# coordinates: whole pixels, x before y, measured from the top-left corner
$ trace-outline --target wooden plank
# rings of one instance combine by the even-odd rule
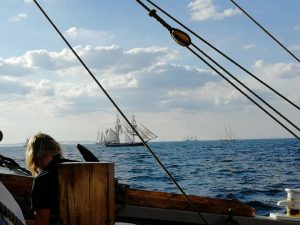
[[[162,192],[158,192],[139,190],[135,190],[131,189],[127,191],[127,205],[140,206],[158,208],[167,209],[180,210],[193,211],[191,207],[183,195]],[[200,211],[201,212],[223,214],[228,214],[228,210],[231,209],[233,215],[253,217],[255,214],[255,210],[241,202],[232,200],[205,197],[193,196],[189,196],[190,198]]]
[[[114,167],[113,163],[75,163],[63,163],[59,165],[60,200],[60,215],[62,224],[79,224],[92,225],[96,224],[101,225],[109,225],[114,223],[115,215],[115,204],[114,181]]]
[[[30,219],[34,218],[33,211],[32,213],[31,207],[31,203],[30,199],[32,186],[33,182],[33,177],[16,175],[8,174],[1,174],[0,172],[0,179],[2,183],[3,183],[13,196],[16,200],[21,208],[22,211],[25,219]]]
[[[33,181],[33,177],[29,176],[23,176],[8,174],[1,174],[0,172],[0,179],[1,181],[12,194],[14,196],[29,196],[27,195],[31,192]]]

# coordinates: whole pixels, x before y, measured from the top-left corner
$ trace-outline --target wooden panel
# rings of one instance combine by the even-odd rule
[[[79,224],[92,225],[96,224],[101,225],[108,225],[113,223],[115,215],[115,210],[114,175],[114,168],[113,163],[62,163],[59,168],[60,196],[60,213],[62,224]]]
[[[8,174],[0,174],[0,179],[1,181],[12,194],[14,196],[26,196],[31,192],[33,181],[33,177],[25,176],[14,175]]]
[[[140,206],[158,208],[167,209],[182,210],[193,211],[191,207],[183,195],[169,193],[138,190],[131,189],[127,191],[127,205]],[[241,202],[237,201],[222,199],[204,197],[194,196],[190,196],[190,198],[198,208],[202,212],[222,214],[228,214],[228,210],[231,208],[233,215],[246,216],[255,216],[255,210]]]

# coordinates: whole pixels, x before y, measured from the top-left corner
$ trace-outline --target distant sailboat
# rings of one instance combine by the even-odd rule
[[[121,124],[121,121],[118,115],[117,116],[116,123],[114,129],[111,128],[107,129],[105,135],[104,140],[105,146],[109,147],[113,147],[134,146],[142,146],[143,144],[142,142],[138,142],[135,140],[135,136],[137,136],[137,135],[130,126],[124,123]],[[135,129],[139,134],[146,142],[157,137],[156,135],[143,125],[141,124],[138,125],[135,119],[135,117],[133,114],[131,123]]]
[[[96,144],[100,144],[101,145],[105,143],[105,139],[104,134],[102,129],[100,132],[100,128],[97,134]]]
[[[224,122],[225,136],[225,141],[232,141],[236,140],[234,135],[232,131],[230,126],[225,124]]]
[[[27,146],[29,142],[29,138],[27,138],[23,146],[26,147],[27,147]]]
[[[198,138],[197,137],[192,135],[188,135],[185,139],[184,137],[184,141],[190,142],[191,141],[198,141]]]

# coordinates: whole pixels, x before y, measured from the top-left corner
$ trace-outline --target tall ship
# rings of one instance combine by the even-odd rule
[[[225,139],[223,140],[228,141],[235,141],[236,139],[232,131],[230,126],[225,124],[224,122],[225,135]]]
[[[144,144],[140,141],[136,141],[136,139],[137,133],[128,125],[124,122],[121,122],[121,121],[118,114],[117,117],[116,122],[114,128],[110,128],[106,130],[104,138],[104,142],[105,146],[110,147],[117,147],[136,146],[141,146]],[[155,134],[142,124],[140,122],[138,125],[134,115],[132,117],[131,123],[134,128],[143,139],[143,140],[147,142],[157,137]]]

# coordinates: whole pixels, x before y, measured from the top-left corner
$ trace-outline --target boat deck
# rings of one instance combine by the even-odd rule
[[[136,224],[166,224],[179,225],[204,224],[204,223],[198,213],[191,210],[183,195],[169,193],[127,189],[125,192],[125,202],[116,205],[116,210],[115,221]],[[197,206],[201,212],[201,214],[210,225],[224,224],[224,223],[228,217],[228,208],[232,210],[234,220],[243,225],[293,225],[298,224],[300,222],[275,220],[270,217],[260,216],[255,216],[255,212],[254,209],[240,202],[236,201],[195,196],[189,196]],[[7,174],[0,174],[0,180],[8,189],[13,195],[21,207],[24,215],[26,219],[31,219],[33,215],[30,209],[30,203],[29,198],[33,180],[32,177]]]

